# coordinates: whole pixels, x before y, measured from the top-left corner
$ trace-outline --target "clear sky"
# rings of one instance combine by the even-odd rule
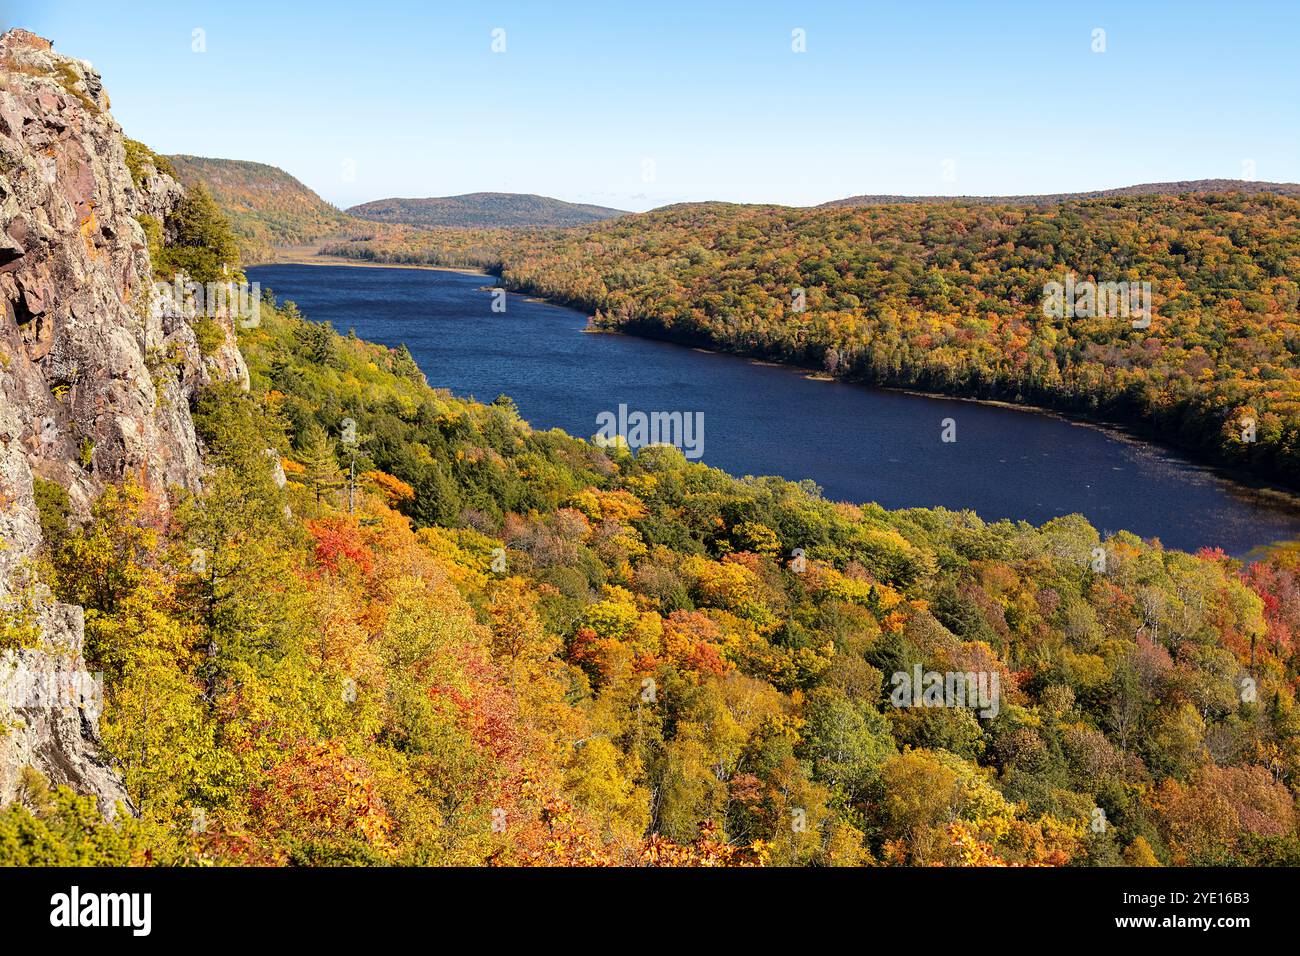
[[[340,206],[385,197],[513,190],[639,210],[672,202],[712,199],[810,204],[855,194],[1010,194],[1073,191],[1179,179],[1230,178],[1300,181],[1300,1],[1072,2],[981,3],[916,0],[817,2],[625,0],[594,2],[334,2],[0,0],[0,24],[29,27],[102,71],[119,123],[156,150],[262,161],[282,167]],[[806,52],[793,51],[795,29],[805,30]],[[504,30],[504,52],[492,51],[496,29]],[[1104,52],[1094,52],[1097,29],[1104,30]]]

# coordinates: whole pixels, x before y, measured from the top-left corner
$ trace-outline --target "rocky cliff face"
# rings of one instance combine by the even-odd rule
[[[84,671],[80,609],[64,607],[24,585],[30,563],[41,547],[40,522],[33,495],[33,475],[57,482],[68,491],[75,514],[83,515],[104,484],[130,475],[154,490],[199,487],[203,463],[189,408],[197,391],[215,377],[248,382],[229,318],[217,317],[226,340],[204,358],[196,338],[190,305],[156,307],[147,238],[138,217],[148,216],[164,224],[184,194],[179,182],[149,165],[129,171],[121,129],[112,118],[100,78],[86,63],[54,52],[48,41],[18,29],[0,37],[0,601],[12,610],[22,593],[41,635],[32,648],[0,654],[0,805],[12,799],[23,766],[33,765],[53,781],[96,794],[107,808],[124,794],[95,756],[95,710],[87,684],[65,676]],[[61,675],[65,690],[54,702],[32,688],[49,688],[49,674]]]

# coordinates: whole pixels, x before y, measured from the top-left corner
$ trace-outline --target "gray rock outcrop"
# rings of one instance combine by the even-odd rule
[[[178,181],[148,162],[132,176],[121,129],[112,118],[100,78],[87,63],[55,52],[47,40],[16,29],[0,38],[0,608],[13,616],[24,601],[39,636],[22,648],[0,649],[0,806],[12,799],[23,767],[34,766],[51,780],[96,796],[107,813],[126,794],[96,755],[96,708],[92,685],[68,676],[85,673],[81,609],[58,604],[29,581],[29,569],[41,546],[40,520],[33,494],[33,476],[56,482],[68,491],[74,516],[84,516],[104,484],[131,476],[155,493],[200,487],[204,467],[190,409],[196,392],[216,378],[248,383],[229,315],[213,317],[225,338],[204,357],[196,335],[192,302],[158,307],[143,216],[165,224],[185,193]],[[56,684],[71,692],[49,694]]]

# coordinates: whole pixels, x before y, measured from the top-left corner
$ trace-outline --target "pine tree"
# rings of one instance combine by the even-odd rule
[[[305,469],[304,479],[308,487],[313,490],[318,505],[326,494],[341,487],[343,483],[343,477],[337,461],[336,444],[319,425],[313,423],[307,430],[303,438],[298,457]]]

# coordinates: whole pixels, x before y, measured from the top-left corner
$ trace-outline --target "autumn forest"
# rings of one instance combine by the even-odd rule
[[[1121,533],[1105,539],[1077,516],[1037,528],[938,509],[899,511],[825,501],[808,484],[731,477],[662,447],[631,451],[528,428],[507,396],[482,406],[429,387],[407,351],[364,343],[267,299],[259,327],[238,331],[252,387],[212,386],[199,400],[195,422],[213,467],[204,490],[169,507],[131,480],[107,487],[84,524],[71,520],[59,488],[38,484],[47,539],[41,574],[60,599],[85,607],[87,660],[104,674],[103,750],[121,774],[134,812],[106,823],[88,798],[48,786],[36,772],[0,819],[0,851],[9,863],[581,865],[1263,865],[1300,863],[1294,792],[1300,781],[1300,713],[1296,708],[1300,553],[1284,549],[1247,567],[1219,552],[1184,555]],[[1023,216],[956,207],[835,213],[830,220],[769,210],[669,210],[650,217],[651,231],[608,223],[609,241],[537,239],[503,268],[514,283],[580,301],[605,267],[623,291],[602,291],[598,323],[647,322],[692,287],[692,263],[724,263],[721,286],[681,319],[692,335],[741,333],[714,320],[732,309],[752,316],[736,346],[835,351],[851,369],[934,375],[946,359],[951,379],[1087,395],[1088,363],[1108,333],[1093,325],[1044,328],[1011,315],[940,319],[906,303],[924,287],[935,310],[992,301],[994,282],[1015,302],[1015,279],[980,262],[1059,237]],[[1215,266],[1166,291],[1157,312],[1189,330],[1176,348],[1110,339],[1138,389],[1146,370],[1228,350],[1238,329],[1287,307],[1294,283],[1270,272],[1288,247],[1267,225],[1293,212],[1281,199],[1186,199],[1198,216],[1231,218],[1262,259],[1211,253],[1209,239],[1170,238],[1170,245]],[[1207,402],[1223,388],[1278,415],[1274,453],[1284,455],[1288,327],[1274,322],[1249,377],[1203,362],[1203,373],[1162,380]],[[899,706],[896,674],[995,674],[998,708]],[[193,247],[156,250],[204,268],[201,252],[225,233],[216,207],[194,203]],[[798,323],[757,318],[779,283],[807,284],[811,309]],[[945,266],[908,271],[904,240],[943,227]],[[793,219],[825,251],[804,261],[752,218]],[[837,258],[855,227],[899,234],[886,248],[863,244],[854,265]],[[1017,241],[977,255],[959,236],[1006,229]],[[1121,234],[1129,222],[1122,205],[1077,210]],[[877,286],[898,311],[861,309],[858,296]]]
[[[410,867],[573,868],[636,868],[638,878],[676,877],[650,868],[736,867],[731,886],[780,868],[862,868],[853,892],[881,907],[885,881],[966,867],[1089,869],[1193,867],[1300,867],[1300,542],[1182,551],[1054,505],[1050,480],[1025,481],[1053,519],[1037,524],[923,492],[930,507],[892,509],[823,493],[814,474],[746,475],[675,442],[548,429],[524,396],[448,387],[432,308],[395,327],[436,341],[364,335],[250,279],[255,264],[331,265],[347,276],[447,276],[363,265],[462,269],[452,305],[541,299],[570,308],[555,335],[687,353],[664,342],[744,356],[809,388],[913,399],[882,388],[1022,406],[1175,455],[1201,478],[1287,500],[1300,489],[1300,186],[1220,180],[1020,199],[866,196],[814,205],[676,201],[626,214],[621,193],[572,190],[569,200],[492,191],[332,205],[276,166],[160,152],[122,132],[96,69],[22,28],[0,35],[0,868],[92,866],[171,879],[226,916],[187,875],[310,867],[408,880]],[[356,199],[355,158],[418,150],[406,127],[437,127],[451,153],[473,155],[457,104],[339,146],[337,195]],[[472,120],[497,110],[523,128],[532,101],[483,94],[502,75],[550,81],[486,51],[476,22]],[[352,102],[364,81],[319,80],[338,116],[397,116],[405,100]],[[709,895],[627,892],[614,909],[734,911]],[[574,61],[585,85],[624,51],[594,44]],[[441,918],[460,914],[418,874],[404,891]],[[261,140],[291,155],[302,129],[284,114]],[[204,83],[237,83],[258,57],[220,61]],[[495,360],[467,307],[437,320],[473,322],[472,362]],[[550,918],[601,907],[567,885]],[[1120,467],[1095,469],[1100,493],[1125,494]],[[430,70],[402,82],[453,100]],[[356,311],[382,311],[381,296],[340,292]],[[1085,469],[1032,448],[1011,450],[1051,467]],[[407,39],[378,26],[368,41],[398,47]],[[364,900],[337,921],[370,920]],[[298,25],[262,30],[283,44]],[[1175,527],[1189,508],[1172,493]]]

